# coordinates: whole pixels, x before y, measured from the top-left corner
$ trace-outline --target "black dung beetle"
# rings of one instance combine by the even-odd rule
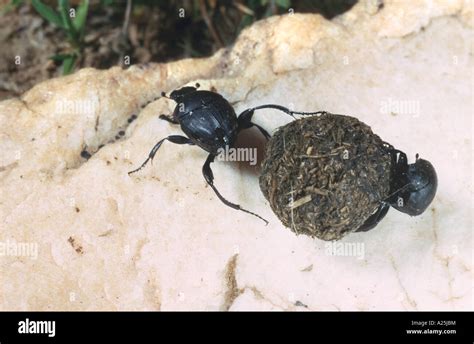
[[[233,107],[218,93],[202,90],[198,90],[199,84],[194,87],[183,87],[174,91],[168,96],[177,103],[172,116],[160,115],[159,118],[174,124],[180,124],[182,131],[188,136],[176,135],[171,135],[161,140],[152,148],[147,159],[136,169],[128,172],[129,175],[142,169],[155,155],[165,140],[177,144],[197,145],[209,153],[207,158],[202,168],[202,172],[206,181],[214,191],[218,198],[226,205],[234,209],[243,211],[259,218],[267,224],[269,223],[260,216],[226,200],[219,192],[214,184],[214,179],[210,164],[214,161],[219,149],[232,148],[240,131],[255,126],[268,140],[270,136],[266,130],[251,121],[255,110],[269,108],[282,111],[293,117],[297,114],[302,115],[314,115],[321,112],[300,112],[292,111],[280,105],[268,104],[246,109],[237,117]],[[164,91],[161,96],[166,97]]]
[[[429,161],[422,159],[416,153],[416,161],[412,164],[408,164],[406,154],[394,148],[391,144],[384,143],[392,159],[392,167],[390,179],[390,195],[382,201],[379,207],[365,222],[357,231],[367,231],[374,228],[385,216],[391,206],[397,210],[412,216],[416,216],[422,214],[427,208],[433,200],[437,190],[438,181],[436,172],[433,166]]]

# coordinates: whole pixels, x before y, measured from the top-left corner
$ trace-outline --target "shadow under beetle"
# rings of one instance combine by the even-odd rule
[[[267,220],[256,214],[243,208],[239,205],[230,202],[221,195],[214,184],[214,176],[210,165],[218,154],[218,150],[233,147],[240,131],[255,126],[268,140],[271,135],[264,129],[251,121],[255,110],[269,108],[280,110],[293,117],[297,114],[302,115],[315,115],[322,112],[300,112],[292,111],[280,105],[268,104],[246,109],[237,117],[233,107],[219,93],[203,90],[198,90],[199,84],[194,87],[186,86],[172,92],[168,97],[177,103],[172,116],[160,115],[159,118],[174,124],[179,124],[186,136],[178,135],[171,135],[161,140],[152,148],[147,159],[136,169],[128,172],[129,175],[142,169],[155,155],[165,140],[177,144],[197,145],[209,153],[207,158],[202,168],[204,178],[220,200],[226,205],[234,209],[243,211],[259,218],[268,224]],[[162,91],[162,96],[166,98],[166,93]]]

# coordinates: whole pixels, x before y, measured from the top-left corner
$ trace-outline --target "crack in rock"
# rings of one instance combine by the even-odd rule
[[[224,280],[226,288],[224,295],[224,301],[221,306],[219,310],[229,311],[236,299],[247,290],[250,290],[254,295],[256,299],[263,300],[267,302],[273,306],[287,311],[291,307],[285,307],[277,304],[271,300],[264,296],[264,294],[254,286],[246,286],[242,288],[239,288],[236,278],[236,271],[238,256],[238,254],[234,254],[229,260],[226,266],[224,274]],[[308,306],[297,300],[293,305],[294,306],[308,308]]]
[[[227,289],[224,295],[224,301],[220,308],[221,310],[228,311],[234,302],[237,297],[243,293],[245,289],[239,289],[238,287],[235,273],[237,264],[238,254],[234,254],[229,260],[226,266],[224,274],[224,279]]]
[[[409,295],[407,290],[403,284],[401,280],[399,271],[394,259],[393,256],[390,256],[390,260],[393,268],[394,268],[396,275],[397,280],[400,287],[401,288],[407,302],[415,309],[417,309],[417,305],[416,301],[412,299]]]
[[[452,257],[443,255],[439,252],[438,248],[439,244],[437,230],[438,232],[438,220],[436,210],[435,208],[431,208],[433,224],[432,228],[433,234],[434,245],[433,250],[433,256],[441,262],[443,267],[446,271],[449,296],[444,302],[449,302],[454,308],[454,301],[461,299],[463,295],[458,296],[454,295],[453,287],[453,283],[455,279],[452,275],[450,268],[450,264],[452,260]]]

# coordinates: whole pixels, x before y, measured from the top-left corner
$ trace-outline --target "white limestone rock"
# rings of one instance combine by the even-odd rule
[[[331,21],[306,13],[269,18],[245,30],[231,49],[218,51],[213,57],[103,71],[85,69],[69,76],[41,83],[17,99],[0,102],[0,277],[0,310],[145,310],[193,309],[212,310],[267,309],[303,310],[436,309],[472,309],[472,125],[473,105],[472,72],[473,10],[471,1],[385,1],[382,8],[377,1],[360,1],[351,11]],[[172,112],[174,102],[161,98],[140,111],[140,106],[165,91],[199,81],[204,89],[214,88],[235,105],[237,113],[256,104],[276,103],[303,111],[323,110],[355,116],[372,127],[374,132],[406,153],[412,162],[416,153],[431,161],[439,173],[439,191],[431,207],[421,216],[412,218],[392,210],[372,232],[348,235],[336,246],[304,236],[297,236],[282,226],[272,213],[258,187],[258,170],[243,163],[218,162],[213,165],[217,186],[228,199],[271,220],[267,228],[259,219],[223,206],[203,180],[201,168],[207,154],[199,148],[164,144],[152,164],[130,178],[126,172],[138,166],[159,139],[181,130],[158,119],[159,114]],[[267,110],[256,113],[255,120],[270,131],[290,120],[283,113]],[[87,161],[79,155],[84,148],[94,155]],[[127,130],[122,140],[113,140],[120,130]],[[139,118],[128,126],[127,119],[135,113]],[[13,249],[28,248],[21,256]],[[253,140],[262,143],[255,131]]]

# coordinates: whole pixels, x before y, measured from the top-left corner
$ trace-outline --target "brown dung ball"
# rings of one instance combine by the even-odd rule
[[[324,240],[337,240],[350,233],[356,231],[379,206],[381,201],[390,194],[390,181],[391,158],[382,140],[374,134],[369,126],[352,117],[327,113],[319,116],[313,116],[296,120],[278,129],[268,143],[260,177],[260,188],[276,214],[283,224],[298,234],[304,234]]]

